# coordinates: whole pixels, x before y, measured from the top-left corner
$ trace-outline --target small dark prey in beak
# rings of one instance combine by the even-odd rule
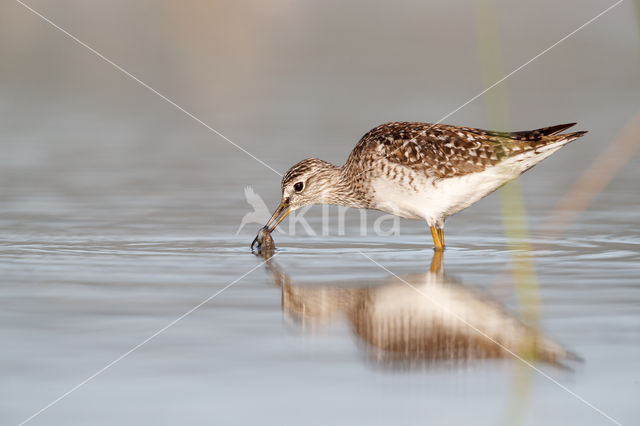
[[[266,252],[270,252],[276,249],[274,241],[268,228],[266,227],[261,228],[252,243],[251,248],[252,252],[256,252],[258,254],[263,254]]]
[[[273,231],[279,224],[290,212],[289,199],[282,201],[265,226],[261,228],[251,245],[251,250],[254,251],[254,247],[256,249],[258,254],[270,251],[274,251],[276,247],[271,234]]]

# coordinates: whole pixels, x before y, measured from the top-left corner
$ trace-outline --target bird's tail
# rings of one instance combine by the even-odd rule
[[[569,123],[556,125],[542,128],[533,130],[528,132],[515,132],[518,133],[533,133],[538,134],[544,136],[548,136],[555,135],[559,133],[576,125],[578,123]]]
[[[513,132],[509,134],[511,138],[526,141],[536,142],[539,141],[547,141],[547,143],[553,143],[562,141],[567,143],[580,137],[587,133],[587,131],[580,131],[568,133],[561,133],[577,124],[578,123],[567,123],[531,130]]]

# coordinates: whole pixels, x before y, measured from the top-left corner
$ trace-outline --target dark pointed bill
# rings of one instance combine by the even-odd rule
[[[280,203],[280,204],[269,220],[265,226],[269,233],[273,232],[275,229],[290,212],[291,211],[288,200]],[[275,222],[275,224],[272,223]]]
[[[259,251],[261,247],[266,233],[270,234],[291,211],[288,201],[282,201],[267,223],[258,233],[258,234],[254,239],[251,245],[252,251],[257,244],[257,246]]]

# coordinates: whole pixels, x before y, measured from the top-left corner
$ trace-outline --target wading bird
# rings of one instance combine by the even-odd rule
[[[310,204],[333,204],[356,208],[375,209],[409,219],[424,220],[430,228],[436,251],[444,250],[444,223],[446,218],[468,207],[520,175],[570,142],[585,134],[585,131],[561,133],[577,123],[564,124],[527,131],[501,132],[455,126],[414,122],[391,122],[379,126],[366,133],[356,145],[343,166],[339,167],[325,161],[313,158],[300,161],[283,176],[281,184],[282,196],[280,204],[252,245],[261,245],[265,231],[271,233],[290,212]]]

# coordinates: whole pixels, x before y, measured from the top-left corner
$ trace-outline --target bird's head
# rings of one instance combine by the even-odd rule
[[[305,159],[291,167],[283,177],[281,184],[282,195],[280,204],[268,222],[265,226],[271,233],[285,217],[291,212],[307,205],[320,204],[335,204],[335,187],[340,183],[340,168],[323,160],[315,159]]]

